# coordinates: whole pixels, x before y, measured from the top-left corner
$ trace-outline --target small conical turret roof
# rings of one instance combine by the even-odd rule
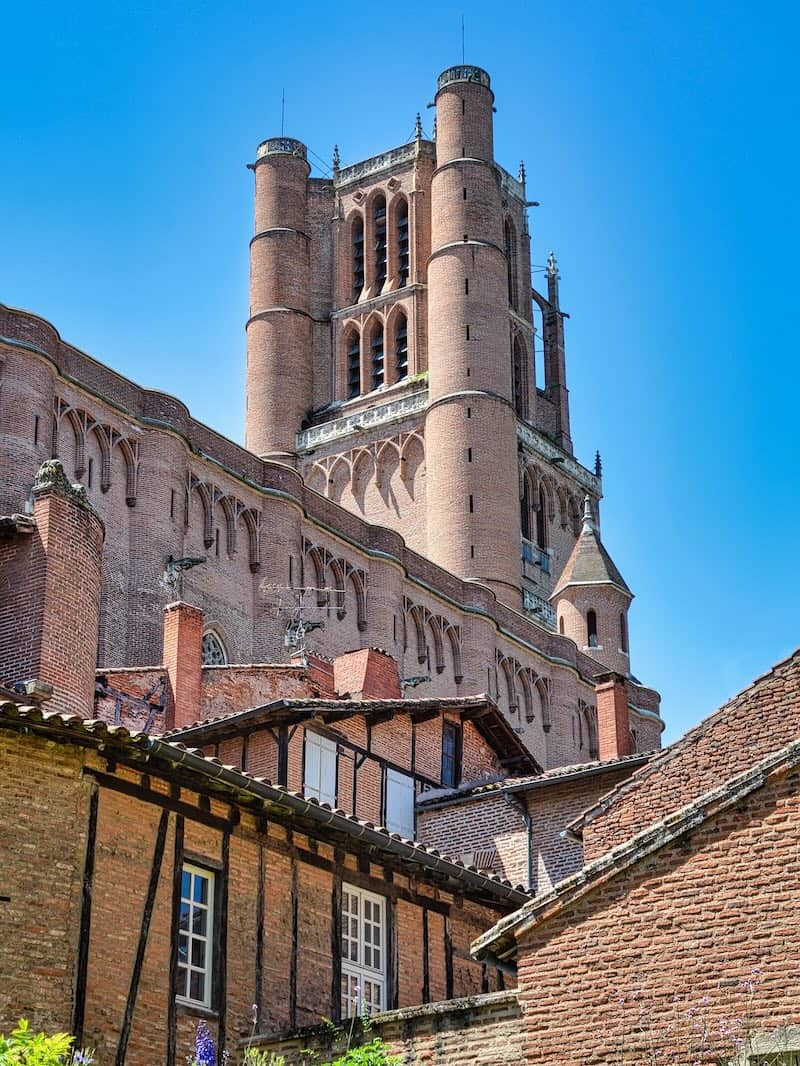
[[[579,537],[550,598],[552,600],[570,586],[579,586],[605,584],[611,584],[632,599],[633,595],[615,564],[604,547],[596,531],[592,517],[590,497],[586,496],[584,502],[583,524]]]

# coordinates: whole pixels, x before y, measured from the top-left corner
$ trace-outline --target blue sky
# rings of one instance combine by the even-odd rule
[[[554,248],[562,271],[562,304],[568,312],[568,371],[576,455],[589,466],[598,447],[604,460],[603,539],[637,596],[631,614],[632,669],[661,691],[669,741],[799,645],[795,538],[800,518],[796,408],[800,394],[800,314],[795,293],[798,248],[797,9],[788,3],[607,2],[489,8],[475,3],[379,5],[200,3],[86,3],[10,5],[4,13],[0,97],[3,101],[0,179],[0,301],[42,313],[69,341],[143,384],[179,395],[195,415],[235,439],[242,440],[244,342],[253,179],[245,167],[260,140],[280,132],[282,90],[286,97],[286,133],[301,139],[327,164],[338,142],[344,165],[401,143],[411,135],[417,110],[429,131],[436,74],[461,58],[461,13],[465,16],[466,59],[490,70],[497,97],[496,155],[509,170],[527,166],[536,265]]]

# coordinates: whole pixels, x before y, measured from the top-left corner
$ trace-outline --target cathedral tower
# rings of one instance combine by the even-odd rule
[[[427,554],[438,564],[464,578],[474,578],[491,586],[500,600],[518,608],[520,601],[520,521],[516,423],[509,315],[508,275],[500,176],[493,159],[493,95],[488,74],[475,66],[452,67],[439,76],[436,100],[436,166],[431,185],[431,253],[428,266],[429,305],[428,334],[429,402],[425,422],[427,462]]]
[[[255,234],[250,243],[250,315],[247,325],[247,370],[246,447],[260,456],[292,461],[296,450],[296,432],[312,405],[312,322],[310,314],[310,258],[307,228],[307,194],[309,170],[306,147],[297,140],[282,137],[269,139],[258,146],[256,162],[250,166],[255,171]]]

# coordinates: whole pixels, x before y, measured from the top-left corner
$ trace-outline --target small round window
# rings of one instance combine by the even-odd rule
[[[220,639],[214,632],[208,631],[203,635],[202,642],[202,652],[201,661],[203,666],[210,666],[225,665],[227,662],[227,655],[224,647]]]

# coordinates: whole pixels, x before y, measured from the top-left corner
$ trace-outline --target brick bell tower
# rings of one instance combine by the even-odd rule
[[[310,172],[305,145],[293,138],[271,138],[258,145],[256,162],[249,165],[255,175],[255,234],[250,243],[250,316],[247,323],[246,419],[245,424],[246,448],[260,456],[293,463],[296,457],[296,432],[312,404],[312,322],[310,314],[310,242],[307,230],[307,181]]]
[[[501,601],[519,609],[521,597],[519,483],[513,373],[510,345],[508,282],[500,176],[493,158],[493,95],[488,74],[480,68],[463,65],[448,69],[439,76],[436,100],[436,165],[431,188],[432,237],[428,269],[429,303],[428,326],[429,402],[425,423],[427,462],[427,545],[429,558],[459,576],[488,584]]]

